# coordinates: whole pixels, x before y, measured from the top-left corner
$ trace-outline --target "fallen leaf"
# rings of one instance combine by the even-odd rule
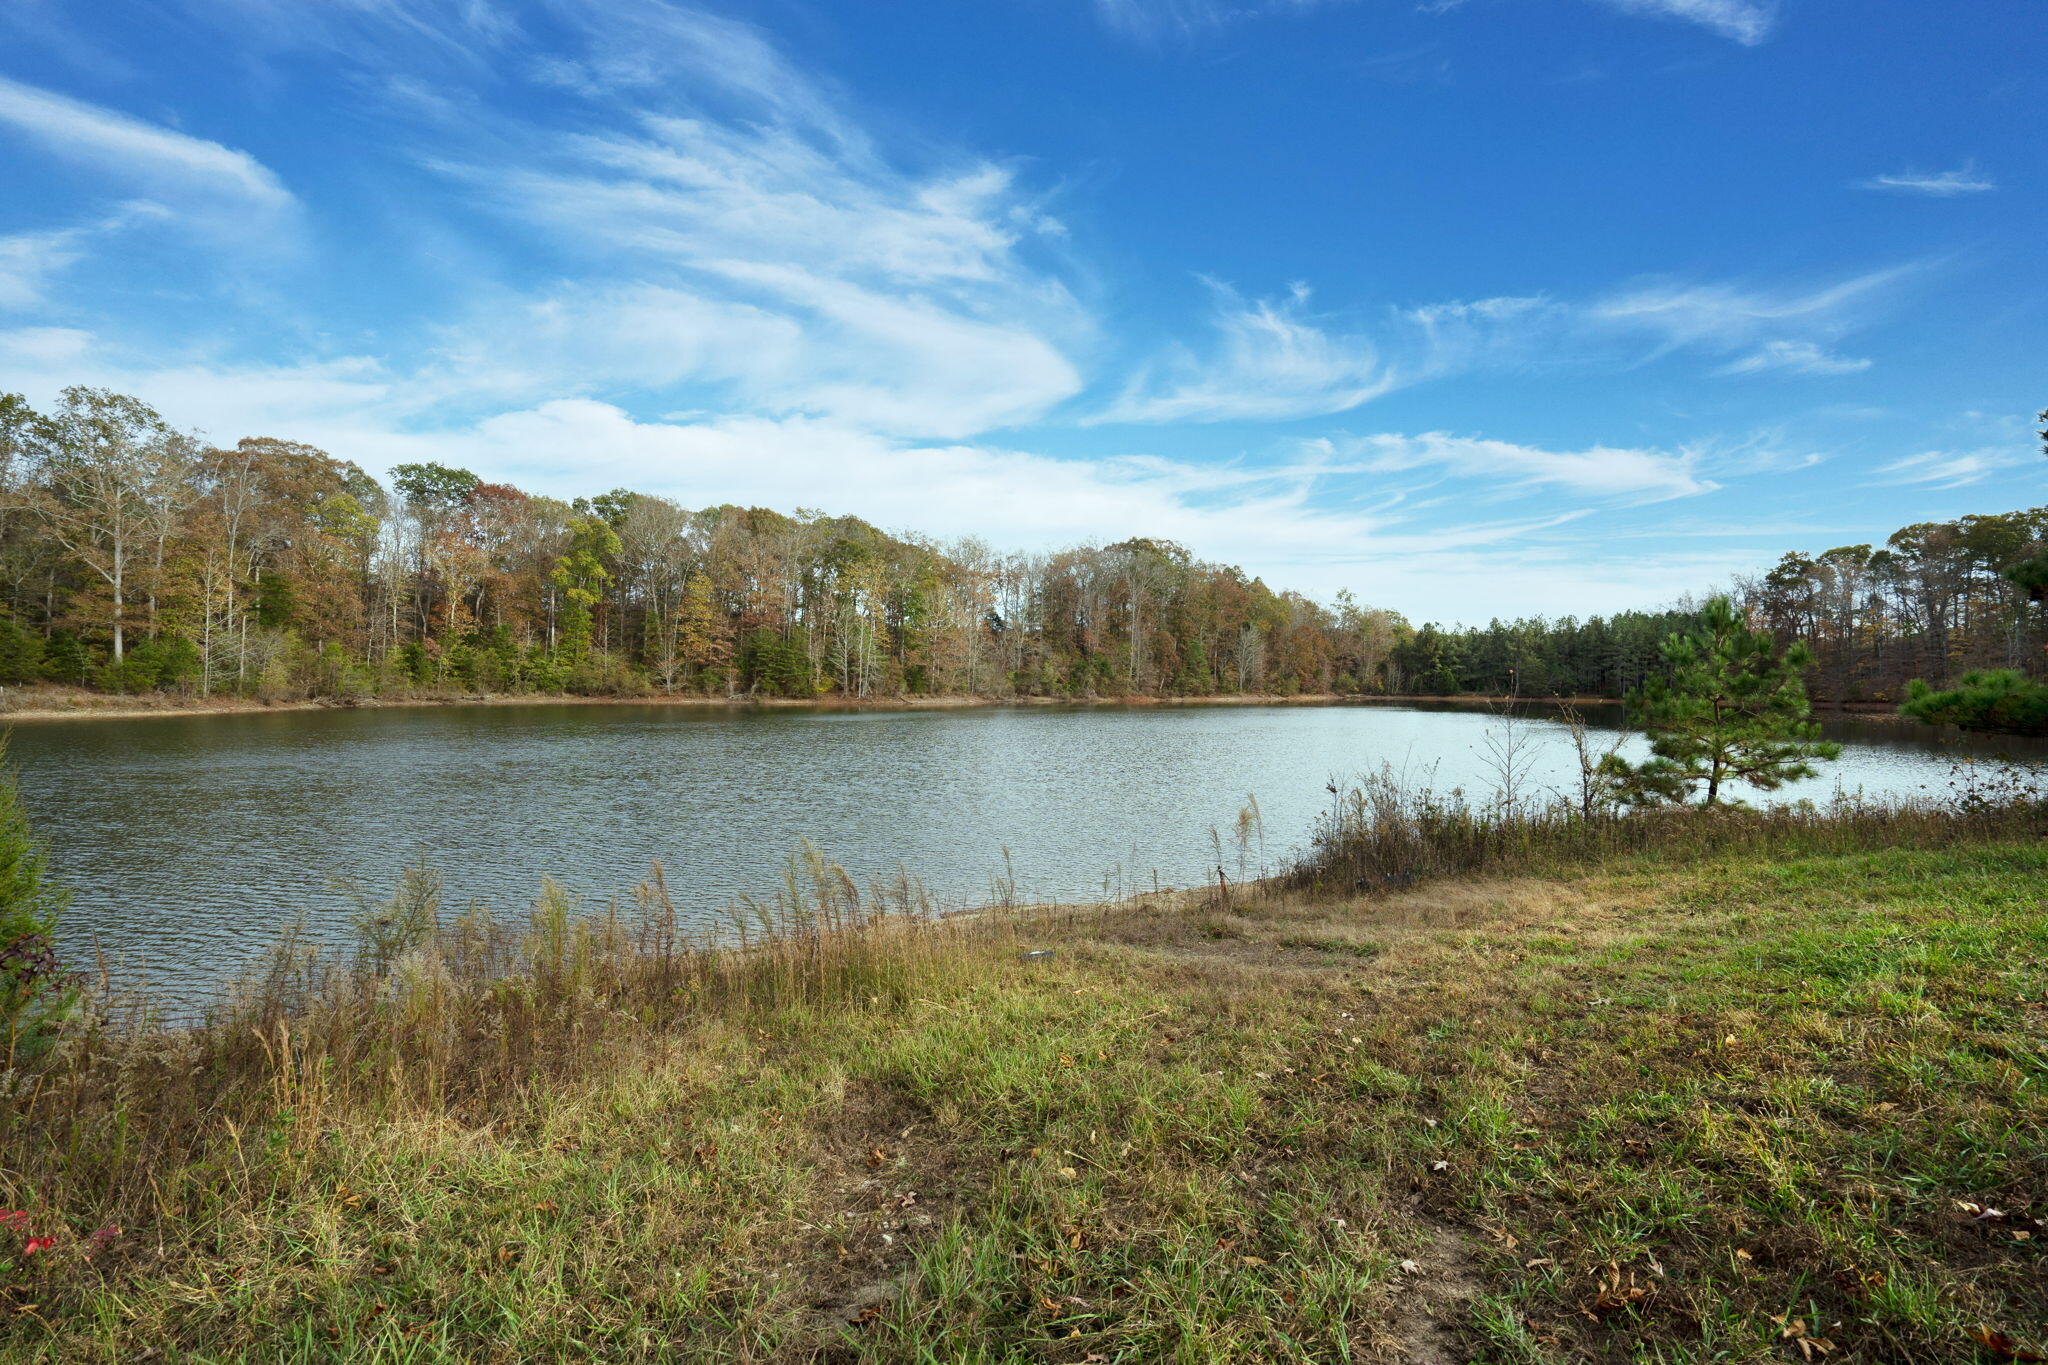
[[[2020,1362],[2039,1362],[2048,1361],[2048,1356],[2028,1350],[2018,1345],[2013,1338],[2003,1331],[1981,1325],[1971,1330],[1971,1335],[1982,1347],[1999,1359]]]
[[[1958,1208],[1972,1216],[1973,1221],[1983,1224],[2006,1227],[2020,1232],[2033,1233],[2048,1231],[2048,1226],[2026,1213],[2008,1211],[1970,1201],[1958,1201]]]

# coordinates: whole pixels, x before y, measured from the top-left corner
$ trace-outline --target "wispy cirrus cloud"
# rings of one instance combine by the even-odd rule
[[[1089,346],[1094,323],[1071,286],[1062,226],[1011,163],[875,133],[851,97],[796,64],[756,26],[686,4],[649,0],[537,0],[516,14],[462,0],[315,7],[300,24],[281,21],[300,6],[243,0],[204,15],[224,27],[254,21],[265,49],[309,49],[345,70],[394,143],[455,191],[437,204],[443,213],[486,214],[487,235],[546,253],[560,272],[544,282],[493,283],[487,248],[469,256],[479,267],[454,287],[469,297],[426,328],[435,352],[419,381],[461,407],[585,397],[623,403],[639,413],[710,408],[835,421],[895,436],[953,439],[1037,418],[1082,387],[1075,355]],[[470,224],[438,226],[469,241]]]
[[[46,281],[80,258],[83,253],[81,229],[72,228],[30,233],[21,233],[0,237],[0,309],[23,309],[43,302]]]
[[[47,284],[60,273],[85,257],[93,242],[139,222],[158,220],[168,215],[166,210],[150,201],[138,201],[91,222],[37,232],[18,233],[0,237],[0,309],[23,310],[45,303]]]
[[[1431,470],[1453,477],[1482,480],[1497,487],[1550,488],[1598,499],[1635,503],[1660,501],[1710,492],[1719,485],[1698,475],[1696,452],[1599,446],[1573,451],[1556,451],[1513,442],[1437,431],[1417,435],[1383,434],[1318,439],[1307,448],[1327,454],[1330,459],[1358,472],[1391,473]]]
[[[51,154],[94,168],[132,192],[139,191],[221,228],[255,215],[266,230],[297,207],[297,200],[277,175],[247,153],[68,96],[0,77],[0,123]]]
[[[1858,182],[1858,187],[1873,190],[1916,194],[1942,198],[1991,192],[1998,188],[1996,182],[1976,169],[1974,163],[1967,162],[1959,168],[1940,172],[1909,171],[1880,175]]]
[[[808,126],[641,111],[607,132],[538,141],[515,157],[446,164],[482,203],[568,246],[602,245],[615,266],[549,292],[545,302],[565,324],[550,332],[557,348],[587,343],[580,369],[565,352],[558,373],[598,382],[644,379],[647,362],[607,369],[617,333],[691,332],[706,319],[725,318],[765,344],[753,347],[678,345],[670,351],[669,383],[731,383],[746,403],[780,414],[824,415],[895,433],[955,437],[1035,418],[1078,391],[1083,381],[1068,351],[1084,343],[1092,323],[1048,257],[1061,231],[1002,165],[984,161],[924,174],[902,170],[844,137],[821,141]]]
[[[1243,19],[1304,12],[1329,4],[1342,4],[1348,0],[1090,0],[1097,15],[1107,26],[1128,35],[1151,40],[1167,36],[1189,36]]]
[[[1889,290],[1914,274],[1918,267],[1905,265],[1865,272],[1817,286],[1782,288],[1759,287],[1742,283],[1654,280],[1631,286],[1594,301],[1587,310],[1588,319],[1601,326],[1660,338],[1669,346],[1701,346],[1734,349],[1754,343],[1775,331],[1804,332],[1806,338],[1837,335],[1852,328],[1882,304]]]
[[[1838,355],[1811,341],[1774,340],[1720,368],[1717,373],[1724,376],[1754,375],[1775,372],[1803,375],[1825,376],[1858,373],[1870,368],[1873,362],[1869,358]]]
[[[1189,36],[1243,19],[1298,13],[1347,2],[1343,0],[1090,0],[1096,13],[1109,28],[1147,40],[1170,36]],[[1746,46],[1764,42],[1777,21],[1775,0],[1597,0],[1609,8],[1629,13],[1671,18],[1698,24]],[[1446,13],[1462,7],[1464,0],[1417,0],[1415,8],[1428,13]]]
[[[1776,5],[1762,0],[1601,0],[1609,7],[1626,12],[1665,17],[1695,23],[1744,45],[1758,45],[1768,37],[1776,21]]]
[[[1929,450],[1897,459],[1877,467],[1871,482],[1881,485],[1903,485],[1946,489],[1959,488],[1979,483],[2004,471],[2029,462],[2033,457],[1999,446],[1965,451]]]
[[[1626,367],[1680,353],[1722,358],[1719,374],[1845,375],[1869,368],[1869,360],[1836,354],[1828,345],[1882,310],[1892,290],[1917,270],[1909,265],[1875,270],[1819,284],[1764,286],[1746,282],[1661,279],[1636,282],[1590,299],[1570,300],[1538,295],[1453,300],[1380,312],[1348,323],[1311,313],[1305,286],[1278,300],[1249,300],[1213,280],[1212,341],[1202,348],[1176,342],[1138,371],[1112,403],[1085,420],[1091,424],[1287,420],[1345,412],[1404,386],[1490,369]]]
[[[1285,299],[1248,301],[1224,284],[1208,281],[1215,298],[1213,347],[1204,355],[1178,345],[1139,372],[1106,410],[1086,420],[1092,423],[1213,422],[1231,420],[1283,420],[1344,412],[1384,393],[1400,382],[1372,340],[1360,333],[1336,331],[1308,312],[1309,290],[1299,284]]]

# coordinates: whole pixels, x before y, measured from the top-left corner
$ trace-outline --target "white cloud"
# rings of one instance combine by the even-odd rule
[[[1621,11],[1663,16],[1699,24],[1743,45],[1755,45],[1764,42],[1776,22],[1776,6],[1763,0],[1602,0],[1606,4]]]
[[[793,65],[760,30],[748,24],[663,0],[551,0],[547,8],[578,37],[580,49],[568,52],[551,43],[532,69],[542,81],[575,91],[594,101],[632,107],[682,85],[700,97],[714,92],[749,107],[773,123],[821,134],[851,150],[867,146],[867,135],[846,114],[839,99],[812,76]]]
[[[61,228],[0,237],[0,309],[26,311],[45,303],[45,287],[49,280],[83,258],[92,240],[118,231],[140,221],[161,218],[166,211],[151,202],[136,202],[96,221]]]
[[[1900,458],[1878,467],[1873,482],[1882,485],[1901,485],[1948,489],[1977,484],[2004,470],[2032,462],[2031,458],[2000,448],[1984,448],[1963,452],[1932,450]]]
[[[796,68],[753,26],[652,0],[546,0],[545,43],[470,0],[318,7],[236,0],[209,16],[272,47],[316,49],[323,60],[361,65],[360,87],[398,127],[391,137],[524,232],[541,234],[570,263],[568,280],[509,291],[492,286],[481,250],[458,282],[474,299],[428,330],[437,355],[414,366],[417,389],[469,404],[583,396],[638,399],[636,410],[727,406],[774,416],[817,416],[897,435],[949,439],[1037,418],[1081,389],[1075,354],[1092,344],[1094,323],[1070,286],[1061,226],[1006,164],[920,149],[912,167],[883,152],[839,94]],[[293,202],[279,180],[247,155],[28,87],[0,83],[0,118],[32,129],[54,148],[141,180],[179,213],[249,227]],[[8,243],[0,257],[0,298],[27,301],[78,246],[74,236]],[[521,78],[572,91],[588,105],[576,118],[531,122],[532,100],[504,113],[492,105]],[[424,108],[415,91],[425,79],[437,97]]]
[[[1802,375],[1824,376],[1856,373],[1869,369],[1872,363],[1871,359],[1838,355],[1814,343],[1806,341],[1775,340],[1721,368],[1717,373],[1725,376],[1746,375],[1776,371]]]
[[[1093,0],[1095,11],[1108,26],[1131,35],[1151,39],[1171,34],[1185,36],[1238,20],[1276,14],[1298,13],[1343,0]]]
[[[69,377],[70,368],[88,359],[92,354],[94,339],[91,333],[81,329],[43,326],[18,328],[0,332],[0,357],[8,367],[10,387],[34,388],[34,378],[38,371],[51,378],[43,385],[51,397],[66,383],[80,382]]]
[[[0,238],[0,309],[25,309],[42,302],[45,281],[74,262],[82,255],[81,234],[77,229],[61,229],[44,232],[16,234]]]
[[[1710,492],[1718,486],[1697,476],[1694,453],[1598,446],[1578,451],[1552,451],[1505,441],[1432,432],[1418,435],[1382,434],[1317,441],[1309,446],[1356,470],[1383,474],[1432,468],[1453,476],[1487,481],[1493,486],[1550,487],[1589,497],[1632,502],[1658,501]]]
[[[1365,335],[1329,332],[1307,313],[1308,291],[1299,285],[1287,300],[1246,301],[1223,285],[1212,284],[1218,298],[1212,322],[1217,336],[1211,353],[1199,356],[1182,346],[1137,375],[1107,410],[1087,420],[1094,422],[1156,423],[1181,421],[1280,420],[1344,412],[1390,390],[1400,381]]]
[[[1095,11],[1107,26],[1137,38],[1154,39],[1169,36],[1187,37],[1243,19],[1305,12],[1345,0],[1092,0]],[[1761,44],[1774,28],[1778,11],[1775,0],[1599,0],[1604,6],[1624,12],[1670,18],[1697,24],[1744,45]],[[1444,13],[1460,8],[1465,0],[1416,0],[1416,9],[1426,13]]]
[[[1846,335],[1870,320],[1895,285],[1917,272],[1917,266],[1892,266],[1801,289],[1758,289],[1747,284],[1652,279],[1595,301],[1583,309],[1581,324],[1590,334],[1654,340],[1653,355],[1689,348],[1725,354],[1756,349],[1723,372],[1756,372],[1765,368],[1796,368],[1801,361],[1809,364],[1854,364],[1849,360],[1831,360],[1822,344]],[[1846,372],[1840,368],[1808,368],[1808,372]]]
[[[1248,301],[1215,282],[1214,342],[1204,351],[1177,344],[1139,371],[1115,401],[1086,423],[1281,420],[1343,412],[1396,389],[1480,369],[1631,365],[1687,350],[1731,357],[1719,372],[1744,375],[1772,369],[1811,374],[1845,374],[1868,367],[1868,360],[1836,355],[1823,344],[1854,330],[1878,309],[1889,290],[1919,267],[1909,265],[1872,271],[1818,285],[1770,288],[1735,282],[1647,280],[1587,301],[1568,301],[1537,295],[1447,301],[1392,310],[1372,323],[1341,328],[1309,313],[1305,286],[1280,301]]]
[[[497,211],[576,254],[583,278],[517,304],[541,318],[540,347],[497,326],[502,304],[451,330],[445,346],[480,370],[557,377],[556,395],[711,384],[725,393],[664,396],[671,406],[729,403],[773,416],[819,416],[905,437],[955,438],[1037,418],[1078,391],[1083,381],[1071,353],[1089,344],[1094,325],[1063,277],[1059,225],[1007,167],[989,159],[952,159],[931,170],[904,169],[883,153],[827,91],[801,78],[751,28],[651,7],[630,7],[667,46],[618,56],[611,32],[587,52],[551,58],[545,77],[559,83],[570,68],[604,112],[591,130],[564,137],[502,119],[490,139],[451,149],[434,162]],[[688,103],[652,78],[679,44],[693,65],[723,54],[722,111]]]
[[[1849,328],[1886,288],[1910,274],[1913,267],[1894,267],[1865,273],[1806,290],[1766,290],[1725,283],[1648,282],[1597,301],[1588,310],[1589,319],[1600,325],[1658,335],[1672,345],[1701,345],[1733,349],[1755,342],[1765,332],[1795,328],[1830,336]]]
[[[1858,183],[1861,188],[1876,190],[1913,193],[1937,197],[1948,197],[1993,191],[1998,187],[1993,180],[1977,171],[1972,163],[1965,163],[1961,168],[1937,173],[1919,172],[1902,172],[1876,176]]]
[[[1742,281],[1706,281],[1677,278],[1646,278],[1586,300],[1564,300],[1543,296],[1512,296],[1438,303],[1405,309],[1398,317],[1417,331],[1433,361],[1425,369],[1456,369],[1483,362],[1512,363],[1610,354],[1615,344],[1651,342],[1653,355],[1684,348],[1729,353],[1755,347],[1779,347],[1796,358],[1804,347],[1819,348],[1815,338],[1834,338],[1855,329],[1880,309],[1891,292],[1923,267],[1908,264],[1869,271],[1818,284],[1768,286]]]
[[[55,154],[93,167],[126,184],[144,188],[152,197],[204,214],[218,225],[234,215],[258,214],[268,223],[296,207],[296,200],[276,175],[247,153],[155,125],[112,110],[0,77],[0,121]]]

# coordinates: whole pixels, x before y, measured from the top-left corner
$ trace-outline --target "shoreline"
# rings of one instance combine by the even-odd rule
[[[134,698],[86,691],[34,689],[25,700],[35,703],[15,710],[0,696],[0,724],[240,715],[347,710],[538,705],[630,705],[731,710],[802,709],[837,711],[896,711],[990,709],[1005,707],[1182,707],[1209,706],[1431,705],[1485,710],[1502,706],[1612,708],[1622,703],[1602,697],[1513,697],[1472,694],[1445,696],[1411,694],[1224,694],[1200,696],[1051,697],[1039,696],[926,696],[797,698],[693,695],[595,696],[549,693],[449,694],[403,697],[370,697],[352,700],[312,699],[270,702],[241,697],[181,698],[158,694]],[[1814,712],[1871,719],[1899,720],[1896,703],[1813,701]]]

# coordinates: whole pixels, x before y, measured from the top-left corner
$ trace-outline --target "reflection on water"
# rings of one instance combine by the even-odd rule
[[[75,961],[101,950],[162,988],[200,988],[244,964],[302,911],[317,937],[343,934],[354,906],[340,885],[352,879],[381,894],[404,862],[423,854],[444,873],[453,902],[479,897],[504,912],[523,909],[544,872],[595,902],[625,892],[658,857],[677,900],[715,918],[733,893],[771,891],[784,855],[808,837],[862,879],[906,865],[951,902],[980,900],[1011,850],[1023,895],[1065,899],[1203,878],[1212,826],[1228,833],[1248,794],[1261,804],[1270,859],[1299,844],[1326,798],[1325,782],[1387,763],[1439,786],[1489,787],[1479,746],[1492,717],[1455,706],[1026,707],[902,712],[541,704],[76,721],[16,727],[10,745],[31,816],[50,843],[55,874],[75,893],[62,938]],[[1838,785],[1875,794],[1939,794],[1955,754],[2013,747],[1939,740],[1923,729],[1886,721],[1838,721],[1827,728],[1849,747],[1824,778],[1779,795],[1825,797]],[[1564,785],[1572,769],[1561,726],[1538,713],[1540,783]]]

